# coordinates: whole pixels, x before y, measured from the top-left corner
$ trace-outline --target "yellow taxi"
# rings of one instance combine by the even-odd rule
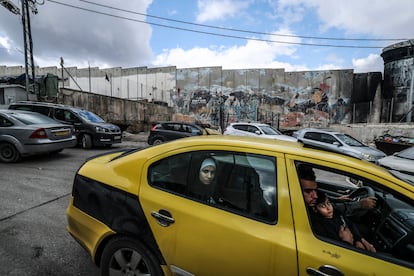
[[[74,179],[73,190],[67,210],[68,231],[88,252],[103,275],[258,275],[414,275],[414,184],[408,175],[392,173],[372,163],[336,153],[304,147],[301,143],[257,138],[229,136],[198,136],[174,141],[142,149],[113,151],[91,158],[80,167]],[[305,165],[313,170],[319,190],[323,191],[331,198],[347,198],[342,204],[357,204],[368,195],[376,197],[376,207],[368,209],[356,208],[345,214],[367,241],[375,247],[376,252],[364,250],[345,242],[315,233],[300,185],[299,167]]]

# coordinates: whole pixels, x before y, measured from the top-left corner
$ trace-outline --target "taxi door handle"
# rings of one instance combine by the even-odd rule
[[[151,212],[151,214],[157,221],[161,226],[166,227],[175,222],[170,212],[164,209],[160,209],[158,212],[154,211]]]
[[[333,266],[329,265],[322,265],[324,266],[320,266],[319,269],[316,269],[311,267],[307,267],[306,271],[308,275],[313,276],[344,276],[345,274],[337,268]]]

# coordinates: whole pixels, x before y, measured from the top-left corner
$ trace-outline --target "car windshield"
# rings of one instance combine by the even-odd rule
[[[32,114],[26,113],[12,113],[14,114],[9,114],[17,120],[27,125],[38,124],[56,124],[58,123],[54,120],[44,115],[37,113],[30,113]]]
[[[414,160],[414,146],[397,153],[396,156],[398,157],[410,160]]]
[[[282,133],[270,126],[266,125],[267,126],[260,126],[261,130],[267,135],[281,135]]]
[[[75,112],[83,118],[87,120],[88,121],[95,123],[104,123],[105,121],[97,115],[89,111],[83,110],[75,110]]]
[[[365,146],[362,143],[351,136],[346,134],[337,134],[336,137],[340,140],[346,144],[350,146],[361,147]]]

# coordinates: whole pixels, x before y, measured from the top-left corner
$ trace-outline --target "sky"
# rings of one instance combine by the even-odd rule
[[[224,69],[283,68],[288,71],[353,69],[355,73],[383,72],[383,62],[381,55],[383,48],[399,42],[414,38],[414,1],[408,0],[193,0],[29,0],[36,3],[37,13],[29,13],[33,43],[34,64],[40,67],[60,67],[60,57],[64,59],[64,66],[81,68],[94,67],[105,68],[160,67],[173,66],[185,68],[220,66]],[[14,14],[0,5],[0,66],[25,66],[23,31],[21,16]],[[12,3],[21,9],[21,0],[5,0]]]

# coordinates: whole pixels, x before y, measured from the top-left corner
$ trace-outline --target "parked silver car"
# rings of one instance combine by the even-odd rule
[[[47,153],[55,153],[59,152],[65,148],[76,146],[77,140],[72,126],[61,124],[46,116],[38,113],[26,111],[14,110],[3,110],[0,110],[0,161],[8,163],[19,161],[24,156]]]
[[[414,146],[401,151],[385,157],[378,160],[379,165],[388,169],[397,171],[409,174],[414,175]]]
[[[372,162],[375,162],[379,159],[386,156],[385,153],[377,149],[368,146],[359,141],[355,138],[350,135],[331,130],[310,128],[305,128],[294,132],[292,136],[297,138],[299,142],[301,142],[307,146],[314,147],[344,154]]]
[[[98,147],[102,146],[106,147],[110,147],[114,144],[122,142],[122,132],[119,126],[106,122],[96,114],[90,111],[80,108],[66,105],[32,101],[21,101],[19,102],[10,104],[8,108],[15,110],[23,110],[41,113],[55,120],[60,123],[71,125],[73,126],[80,146],[85,149],[89,149],[93,147]]]
[[[237,123],[232,123],[225,128],[223,135],[249,136],[254,137],[259,137],[264,138],[281,140],[288,141],[298,141],[291,136],[285,135],[276,129],[271,126],[267,124],[261,123],[249,123],[239,122]]]

